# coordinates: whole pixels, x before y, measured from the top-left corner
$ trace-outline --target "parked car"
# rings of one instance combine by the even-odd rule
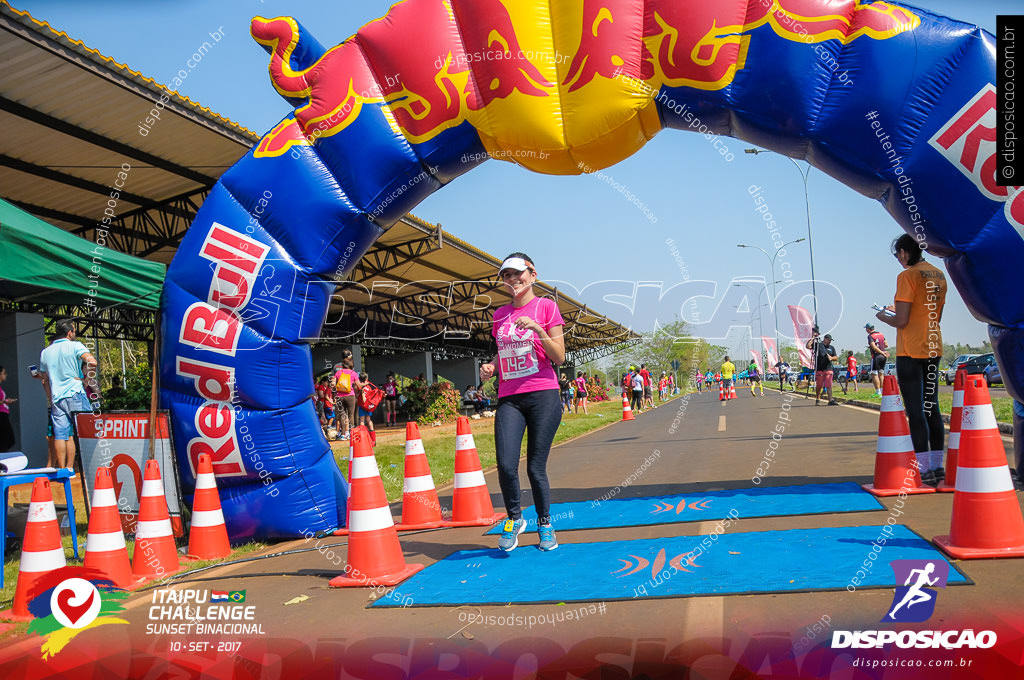
[[[871,377],[870,372],[871,366],[868,362],[868,364],[860,364],[858,367],[858,381],[864,383],[871,382]]]
[[[951,385],[954,381],[957,370],[967,361],[978,356],[977,354],[963,354],[954,359],[946,370],[944,374],[946,385]]]
[[[961,367],[965,370],[968,376],[975,375],[982,375],[987,367],[995,363],[994,354],[990,353],[974,357],[965,362]]]
[[[884,375],[896,375],[896,366],[895,362],[889,362],[885,364]]]
[[[1001,377],[1001,372],[998,363],[994,362],[984,369],[983,374],[988,385],[997,384],[1003,384],[1003,381]]]

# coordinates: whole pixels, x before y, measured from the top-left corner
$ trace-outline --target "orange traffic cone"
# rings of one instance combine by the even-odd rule
[[[440,527],[443,520],[439,501],[417,423],[411,420],[407,422],[404,467],[403,497],[401,523],[395,528],[399,531]]]
[[[949,535],[939,536],[933,539],[937,546],[952,557],[959,559],[1024,556],[1024,521],[1009,471],[1004,447],[1000,436],[984,377],[968,376],[965,383],[960,449],[950,531]]]
[[[348,469],[347,475],[348,485],[348,497],[351,497],[352,489],[352,461],[354,456],[354,452],[352,436],[352,430],[356,428],[350,428],[349,433],[349,446]],[[347,536],[350,530],[346,527],[335,530],[332,535],[337,536]]]
[[[182,570],[180,565],[174,540],[162,481],[157,460],[147,460],[145,468],[135,539],[133,562],[133,573],[137,576],[145,577],[149,579],[162,578]]]
[[[633,413],[630,405],[629,400],[625,392],[623,392],[623,408],[622,421],[626,421],[635,420],[635,417]]]
[[[199,454],[198,463],[187,556],[202,559],[217,559],[230,555],[231,549],[210,456],[206,454]]]
[[[67,566],[49,481],[45,478],[41,477],[34,480],[23,543],[17,585],[11,610],[0,613],[0,619],[17,620],[28,620],[34,618],[28,608],[29,594],[36,583],[50,572]]]
[[[724,389],[724,383],[720,382],[719,383],[719,397],[720,401],[725,401],[727,397],[726,397]]]
[[[737,395],[734,384],[730,384],[730,390],[729,399],[736,399]]]
[[[950,432],[943,481],[937,485],[937,491],[951,493],[955,491],[956,474],[959,455],[962,414],[964,399],[964,390],[967,374],[964,369],[958,369],[955,376],[950,421]]]
[[[97,570],[105,574],[118,587],[127,590],[145,581],[133,575],[118,509],[118,503],[113,486],[109,467],[101,467],[97,470],[92,502],[92,513],[89,520],[86,546],[83,566]]]
[[[361,426],[350,430],[350,438],[353,442],[354,456],[352,463],[352,488],[349,500],[347,525],[349,530],[348,552],[345,573],[329,581],[330,587],[389,586],[399,583],[423,568],[422,564],[406,564],[366,428]]]
[[[906,417],[895,376],[885,375],[883,385],[883,393],[880,416],[873,484],[861,485],[864,489],[876,496],[891,496],[903,493],[909,494],[934,493],[936,489],[922,484]]]
[[[495,513],[486,484],[470,427],[468,418],[461,416],[457,422],[455,469],[455,481],[452,520],[444,522],[444,526],[484,526],[492,524],[505,517],[505,513]]]

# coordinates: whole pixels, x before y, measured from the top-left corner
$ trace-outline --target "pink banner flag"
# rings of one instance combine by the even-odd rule
[[[812,317],[809,311],[799,306],[789,305],[788,307],[793,321],[794,331],[794,336],[797,341],[797,347],[801,364],[809,369],[814,367],[812,352],[806,346],[807,342],[812,338],[814,322]]]
[[[749,350],[757,367],[758,371],[761,376],[765,375],[763,368],[761,364],[761,358],[758,352],[754,350]]]
[[[775,341],[766,337],[762,337],[762,341],[767,357],[768,367],[774,367],[779,361]]]

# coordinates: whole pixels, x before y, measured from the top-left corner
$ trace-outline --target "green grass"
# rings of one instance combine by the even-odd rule
[[[392,502],[401,500],[403,484],[405,428],[377,429],[377,444],[374,451],[388,500]],[[455,441],[455,423],[438,427],[419,427],[435,486],[439,488],[452,482],[454,477]],[[563,413],[562,420],[554,441],[556,445],[620,420],[622,411],[621,401],[614,399],[609,401],[588,404],[589,415]],[[483,418],[479,420],[470,420],[472,432],[482,468],[486,470],[495,464],[494,423],[493,418]],[[347,476],[348,442],[332,442],[336,460],[343,471]],[[682,397],[682,393],[672,398]]]
[[[12,605],[16,589],[20,562],[20,551],[16,550],[5,553],[4,574],[4,586],[0,591],[0,610],[9,609]],[[73,557],[71,536],[62,536],[62,542],[66,552],[68,566],[81,566],[84,555],[84,542],[87,535],[87,523],[85,509],[80,498],[76,496],[75,501],[76,522],[80,557],[77,559]],[[181,561],[188,571],[238,558],[266,547],[265,543],[253,541],[233,547],[231,555],[227,558],[211,560]],[[134,541],[127,538],[126,543],[129,556],[133,555]],[[24,631],[28,624],[26,623],[12,632]]]
[[[833,394],[837,400],[858,400],[877,404],[881,404],[881,396],[875,394],[874,390],[870,383],[865,384],[859,384],[859,391],[849,390],[847,394],[843,394],[841,387],[834,385]],[[1012,423],[1012,416],[1013,400],[1008,397],[996,397],[991,399],[996,420],[1000,422]],[[947,415],[951,414],[952,404],[952,393],[939,393],[939,404],[940,412]],[[812,397],[814,393],[813,387],[809,392]],[[805,390],[800,390],[799,393],[805,393]]]

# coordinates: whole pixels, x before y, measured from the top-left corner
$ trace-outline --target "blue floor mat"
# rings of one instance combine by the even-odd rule
[[[716,520],[728,517],[744,518],[884,510],[884,505],[854,482],[740,489],[688,494],[553,504],[550,511],[555,530],[573,530]],[[523,518],[527,520],[527,531],[537,531],[535,507],[523,509]],[[500,523],[489,529],[488,534],[501,533]]]
[[[554,552],[540,552],[535,544],[523,545],[509,554],[495,548],[459,551],[413,576],[387,597],[375,601],[373,607],[475,605],[517,603],[547,603],[765,593],[845,589],[856,576],[859,588],[895,587],[895,577],[888,563],[897,559],[947,560],[928,542],[902,525],[884,525],[757,532],[560,545]],[[947,584],[972,583],[951,565]],[[881,548],[872,553],[873,542],[878,542]],[[865,570],[865,561],[874,566]]]

